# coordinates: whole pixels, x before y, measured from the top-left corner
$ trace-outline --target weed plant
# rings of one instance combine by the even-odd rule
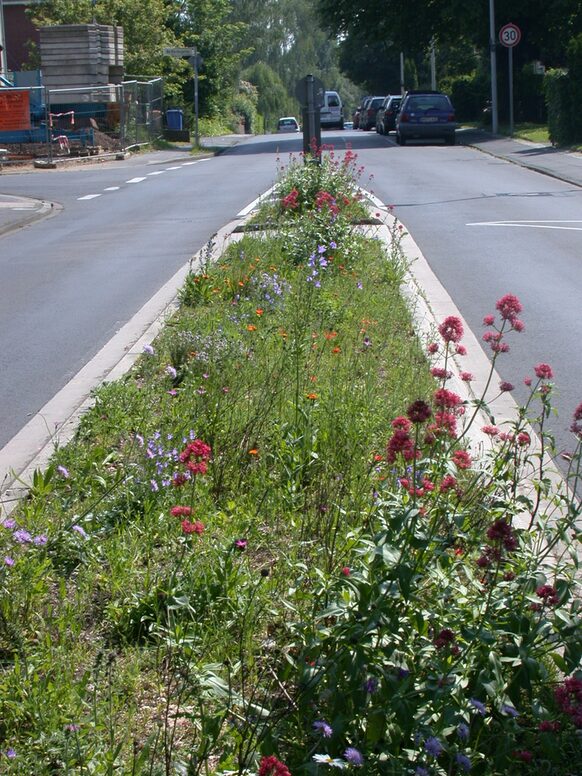
[[[288,223],[274,239],[246,236],[219,259],[192,270],[181,293],[181,308],[126,379],[100,388],[72,443],[58,450],[46,472],[37,472],[28,497],[15,512],[2,518],[0,612],[0,773],[13,774],[319,774],[332,768],[374,774],[573,774],[582,768],[578,732],[582,726],[581,630],[576,584],[579,509],[575,493],[551,485],[529,423],[546,443],[553,385],[550,366],[536,365],[530,400],[509,428],[486,424],[491,454],[479,455],[469,447],[468,434],[486,404],[463,399],[448,387],[464,351],[462,323],[454,317],[442,322],[434,342],[420,344],[400,290],[407,268],[400,247],[401,228],[394,222],[388,247],[357,232],[334,204],[357,191],[355,159],[292,168],[278,188],[280,216]],[[507,294],[485,324],[493,365],[523,328],[520,301]],[[582,431],[582,405],[574,411],[573,440],[579,442]],[[579,482],[579,448],[572,451],[572,486]],[[296,189],[298,206],[287,213],[283,201]]]

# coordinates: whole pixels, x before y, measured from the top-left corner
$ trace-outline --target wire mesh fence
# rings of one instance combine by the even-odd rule
[[[51,161],[58,157],[91,155],[107,152],[122,152],[127,148],[154,140],[162,134],[163,100],[163,78],[154,78],[146,80],[129,80],[122,83],[103,86],[50,89],[42,87],[10,87],[0,89],[0,146],[5,150],[4,159],[45,158]]]

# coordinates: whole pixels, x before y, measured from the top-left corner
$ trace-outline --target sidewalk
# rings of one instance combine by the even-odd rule
[[[494,156],[578,186],[582,186],[582,153],[572,152],[557,149],[549,144],[542,144],[500,136],[495,136],[483,130],[472,129],[458,131],[457,137],[460,144],[469,146]]]

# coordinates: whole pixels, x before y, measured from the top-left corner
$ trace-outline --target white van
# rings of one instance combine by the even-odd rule
[[[339,94],[335,91],[325,91],[322,106],[320,110],[321,124],[321,129],[327,129],[331,128],[344,129],[344,124],[343,106]]]

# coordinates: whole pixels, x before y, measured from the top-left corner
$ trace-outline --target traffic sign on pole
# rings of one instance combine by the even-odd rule
[[[521,39],[521,31],[519,27],[512,23],[508,23],[501,28],[499,34],[499,39],[502,45],[508,48],[511,48],[517,45]]]
[[[190,57],[196,55],[196,48],[192,47],[165,47],[163,50],[163,54],[168,56],[179,57]]]

